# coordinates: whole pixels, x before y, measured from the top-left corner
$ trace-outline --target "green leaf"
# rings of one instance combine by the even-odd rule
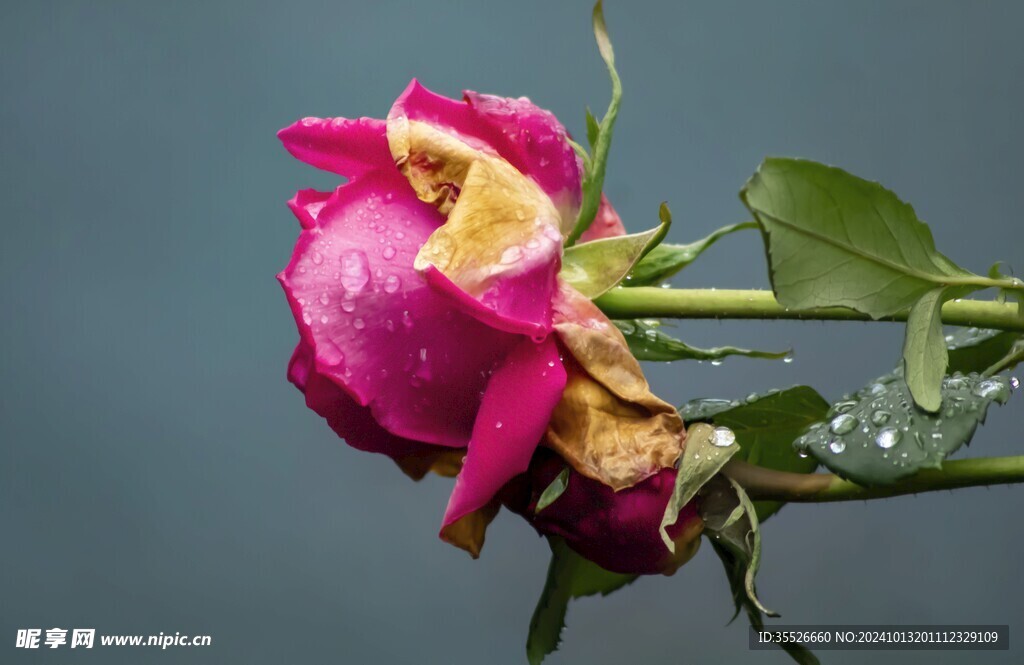
[[[782,391],[770,391],[762,395],[751,394],[744,401],[706,400],[692,401],[680,408],[680,414],[687,423],[702,421],[731,429],[741,450],[735,456],[752,464],[771,469],[799,473],[811,473],[818,467],[817,461],[809,456],[802,457],[793,449],[793,442],[813,424],[824,420],[830,405],[813,389],[807,386],[796,386]],[[781,508],[783,501],[756,501],[757,518],[762,522]]]
[[[600,127],[596,119],[592,114],[590,109],[586,107],[586,127],[588,142],[592,150],[596,143],[600,133]]]
[[[1000,281],[975,275],[957,266],[936,250],[930,229],[918,219],[911,207],[886,188],[835,168],[804,160],[768,157],[742,190],[741,198],[763,228],[773,288],[780,304],[796,309],[842,305],[878,319],[908,308],[927,293],[939,287],[951,287],[946,297],[958,297],[979,288],[1001,285]]]
[[[704,238],[688,244],[661,244],[656,247],[641,260],[623,283],[624,286],[645,286],[662,283],[690,264],[701,254],[721,238],[741,230],[759,228],[755,222],[745,222],[719,228]]]
[[[1015,343],[1024,338],[1021,333],[973,328],[962,328],[944,338],[948,348],[949,363],[947,371],[951,373],[958,372],[966,373],[975,372],[983,372],[995,365],[1009,354]]]
[[[613,288],[625,278],[636,263],[648,252],[663,240],[671,222],[664,222],[656,228],[640,233],[600,239],[566,248],[563,256],[560,277],[587,297],[593,299]]]
[[[743,610],[754,628],[759,631],[764,630],[765,626],[763,616],[755,604],[750,601],[745,592],[745,567],[741,559],[733,554],[731,550],[713,538],[709,538],[714,550],[719,557],[725,569],[736,610],[733,618]],[[795,662],[801,665],[819,665],[819,661],[809,649],[798,643],[787,642],[778,645],[790,655]]]
[[[660,527],[660,532],[663,540],[670,551],[675,553],[675,544],[667,532],[667,528],[675,524],[682,507],[686,505],[709,480],[716,475],[731,457],[739,451],[739,446],[735,444],[735,438],[732,432],[725,428],[715,428],[702,422],[689,427],[687,431],[686,448],[680,460],[673,493],[666,507]]]
[[[568,486],[570,470],[567,466],[557,476],[541,494],[536,505],[535,512],[538,513],[542,510],[550,505],[564,493]]]
[[[592,145],[590,163],[583,176],[582,183],[582,202],[576,222],[565,243],[567,247],[573,246],[592,223],[596,216],[600,203],[614,127],[618,115],[622,94],[621,82],[615,67],[613,50],[604,19],[602,2],[598,0],[593,9],[593,28],[599,51],[608,69],[612,90],[609,106],[595,133],[588,119],[588,136],[595,135]]]
[[[745,598],[761,612],[770,616],[778,615],[766,608],[756,596],[755,579],[759,565],[761,548],[759,522],[753,505],[742,488],[728,477],[719,475],[710,480],[702,489],[699,507],[701,518],[705,524],[705,534],[715,543],[725,548],[739,561],[742,572],[742,587]]]
[[[986,378],[975,373],[947,377],[942,384],[942,409],[934,414],[915,408],[901,370],[880,378],[832,407],[828,415],[829,421],[813,425],[809,431],[794,442],[797,449],[808,452],[837,475],[864,486],[892,484],[925,468],[940,468],[944,459],[970,440],[979,424],[983,423],[991,402],[1005,403],[1010,394],[1009,381],[1004,377]]]
[[[530,623],[527,647],[528,662],[532,665],[538,665],[549,654],[557,649],[570,600],[599,594],[606,595],[633,582],[637,576],[613,573],[604,569],[575,553],[559,538],[553,537],[548,539],[553,553],[544,589]]]
[[[903,352],[904,372],[907,385],[916,404],[926,411],[934,412],[940,408],[942,403],[941,385],[948,363],[948,355],[943,333],[941,317],[941,308],[944,301],[944,288],[938,288],[930,291],[920,298],[911,308],[907,322]]]
[[[623,334],[632,353],[638,360],[664,362],[679,360],[717,360],[734,355],[765,359],[782,359],[788,356],[790,351],[773,352],[752,350],[728,346],[708,348],[693,347],[662,332],[660,322],[655,320],[617,320],[613,322]]]

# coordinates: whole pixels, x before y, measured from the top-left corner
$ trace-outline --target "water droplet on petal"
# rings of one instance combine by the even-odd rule
[[[328,294],[325,292],[320,295],[319,300],[321,304],[325,306],[329,304],[329,298]]]
[[[352,323],[353,327],[358,330],[362,330],[365,326],[364,320],[360,318],[355,318]]]
[[[384,259],[388,260],[393,259],[397,252],[395,248],[390,245],[383,250],[382,255]]]
[[[401,279],[395,275],[390,275],[385,279],[384,286],[384,291],[387,293],[393,293],[399,289],[401,285]]]
[[[323,263],[323,255],[318,251],[314,251],[312,254],[312,260],[314,264],[319,265]]]
[[[351,300],[345,300],[342,304],[342,309],[347,313],[351,313],[356,309],[356,305],[355,301]]]
[[[510,265],[519,261],[523,255],[522,249],[517,246],[512,246],[505,249],[502,254],[499,262],[504,265]]]
[[[503,427],[503,423],[501,421],[497,421],[495,424],[495,428],[498,429],[499,429]]]
[[[325,314],[321,316],[320,321],[323,324],[327,324],[329,320],[329,317]]]
[[[839,454],[843,452],[846,448],[846,443],[842,439],[836,438],[830,441],[829,446],[830,451],[835,454]]]
[[[340,257],[341,267],[341,281],[344,287],[349,291],[354,292],[358,292],[366,285],[370,278],[368,261],[365,253],[359,250],[349,250],[342,253]]]

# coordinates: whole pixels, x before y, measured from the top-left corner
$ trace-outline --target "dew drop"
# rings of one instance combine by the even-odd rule
[[[387,293],[393,293],[399,289],[401,285],[401,279],[395,275],[390,275],[385,279],[384,286],[384,291]]]
[[[510,265],[519,261],[523,255],[522,249],[517,246],[512,246],[505,249],[502,254],[499,262],[504,265]]]
[[[988,379],[979,383],[972,391],[974,395],[986,399],[1005,399],[1007,390],[1005,384],[995,379]]]
[[[847,434],[859,425],[859,420],[855,417],[846,413],[841,413],[832,420],[829,428],[832,433],[839,435]]]
[[[842,440],[838,438],[830,440],[829,447],[830,451],[835,454],[839,454],[846,450],[846,443]]]
[[[365,326],[364,320],[360,318],[355,318],[352,323],[353,327],[358,330],[362,330]]]
[[[325,306],[329,304],[329,295],[325,292],[320,295],[319,300],[320,303]]]
[[[871,421],[873,425],[880,426],[885,425],[891,417],[891,413],[887,411],[883,410],[875,410],[871,415]]]
[[[320,320],[321,324],[327,324],[329,320],[328,316],[325,314],[321,316]]]
[[[735,443],[736,437],[734,432],[730,429],[726,427],[719,427],[715,429],[711,438],[711,443],[718,447],[727,447]]]
[[[880,430],[875,440],[876,445],[883,449],[890,449],[898,443],[902,436],[899,430],[892,427],[886,427]]]
[[[503,427],[503,423],[501,421],[497,421],[495,424],[495,428],[497,429],[501,429]]]
[[[342,253],[340,257],[341,267],[341,281],[346,290],[353,292],[358,292],[366,285],[370,278],[368,261],[365,253],[360,250],[349,250]]]
[[[382,255],[384,259],[388,260],[393,259],[397,252],[395,248],[390,245],[383,250]]]
[[[318,265],[322,264],[324,259],[322,254],[318,251],[314,251],[312,254],[312,260],[314,264]]]
[[[342,304],[342,309],[347,313],[351,313],[356,309],[356,305],[355,301],[351,300],[345,300]]]

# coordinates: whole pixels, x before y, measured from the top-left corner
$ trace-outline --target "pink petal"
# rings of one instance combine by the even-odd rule
[[[569,143],[566,131],[553,114],[536,106],[526,98],[507,98],[465,91],[465,101],[450,99],[427,89],[414,79],[396,101],[388,117],[402,116],[429,123],[461,139],[472,147],[498,154],[521,172],[532,178],[549,196],[569,223],[573,222],[580,206],[582,169],[578,157]]]
[[[474,427],[463,469],[457,478],[443,521],[443,526],[448,526],[463,516],[486,505],[510,479],[526,470],[534,451],[542,437],[552,410],[559,400],[566,381],[565,371],[561,364],[556,343],[550,337],[538,344],[526,339],[512,350],[502,366],[495,371],[487,387]]]
[[[599,208],[592,224],[581,237],[581,243],[610,237],[625,235],[625,228],[619,216],[610,203],[606,196],[602,194]]]
[[[677,544],[675,555],[667,549],[660,535],[660,525],[665,508],[673,492],[676,469],[666,469],[633,487],[616,492],[608,486],[572,471],[565,492],[538,514],[535,507],[539,496],[567,465],[562,459],[550,453],[538,453],[529,472],[530,494],[527,505],[509,506],[527,518],[540,534],[561,536],[579,554],[610,571],[627,574],[671,574],[694,553],[703,527],[694,501],[684,506],[676,524],[668,528],[669,535]]]
[[[307,229],[315,227],[315,220],[320,211],[333,194],[332,192],[322,192],[312,189],[298,191],[295,196],[288,201],[288,205],[299,221],[302,228]]]
[[[307,117],[279,131],[278,136],[288,151],[296,158],[318,168],[333,172],[351,179],[377,168],[394,168],[387,141],[384,120],[365,118],[356,119]]]
[[[372,172],[336,190],[314,218],[315,226],[302,231],[290,264],[279,276],[288,297],[303,340],[314,350],[316,371],[344,389],[360,405],[369,406],[378,423],[393,434],[409,439],[451,446],[466,446],[490,371],[521,338],[492,328],[453,308],[450,300],[430,289],[413,267],[413,260],[424,240],[443,220],[436,210],[418,200],[402,176],[394,170]]]
[[[465,99],[482,119],[500,132],[508,141],[499,148],[503,157],[533,179],[550,196],[567,220],[574,221],[580,207],[582,167],[578,156],[570,144],[564,127],[551,112],[536,106],[528,98],[510,98],[465,91]]]
[[[499,282],[478,300],[467,293],[431,264],[421,273],[429,286],[441,295],[450,299],[454,307],[491,327],[511,333],[528,335],[539,340],[550,332],[552,319],[551,296],[555,288],[557,262],[539,266],[528,272]]]

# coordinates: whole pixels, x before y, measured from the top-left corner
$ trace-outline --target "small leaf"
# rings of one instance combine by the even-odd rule
[[[941,317],[941,308],[944,300],[942,287],[928,292],[912,306],[908,317],[903,351],[904,373],[909,390],[916,404],[926,411],[934,412],[940,408],[942,403],[941,385],[948,363],[948,355],[943,333]]]
[[[681,510],[711,478],[715,476],[730,458],[739,451],[739,446],[725,438],[732,432],[719,430],[706,424],[700,423],[688,427],[685,450],[680,460],[673,493],[666,507],[660,527],[660,532],[663,540],[670,551],[675,553],[675,544],[667,532],[667,528],[675,524]]]
[[[581,185],[582,191],[582,202],[575,225],[565,241],[566,248],[573,246],[592,223],[596,216],[600,203],[614,127],[618,115],[622,94],[621,82],[614,64],[614,54],[603,15],[602,2],[598,0],[593,9],[593,28],[599,51],[608,69],[612,89],[610,102],[606,112],[598,127],[599,131],[594,132],[588,119],[588,137],[594,133],[589,164],[584,173]]]
[[[596,119],[592,114],[589,108],[586,108],[586,127],[588,142],[592,150],[597,141],[600,133],[600,127]]]
[[[664,221],[659,227],[641,233],[605,238],[584,243],[566,248],[563,256],[560,277],[588,298],[594,299],[616,286],[626,277],[637,262],[663,239],[670,225]]]
[[[964,373],[983,372],[1000,361],[1009,354],[1015,343],[1024,338],[1024,334],[1013,332],[972,328],[958,330],[945,338],[949,359],[947,371],[951,373],[960,372]]]
[[[575,553],[559,538],[553,537],[548,539],[553,553],[544,589],[530,623],[527,645],[528,662],[532,665],[538,665],[549,654],[557,649],[570,600],[598,594],[606,595],[633,582],[637,576],[613,573],[604,569]]]
[[[770,616],[778,616],[762,604],[756,595],[755,578],[759,565],[761,548],[759,522],[753,505],[742,488],[728,477],[719,475],[710,480],[701,491],[700,510],[701,518],[705,524],[705,532],[712,541],[726,548],[740,562],[743,573],[743,589],[745,598],[761,612]],[[738,520],[735,515],[738,509],[742,514]]]
[[[723,237],[741,230],[759,228],[755,222],[745,222],[719,228],[704,238],[688,244],[660,244],[644,257],[634,268],[622,285],[631,287],[660,284],[674,275],[694,261],[702,253]]]
[[[743,401],[730,402],[723,400],[695,400],[680,408],[680,414],[687,423],[702,421],[729,428],[734,432],[740,449],[736,457],[752,464],[771,469],[799,473],[811,473],[818,467],[817,461],[810,456],[800,457],[793,448],[793,441],[811,425],[824,420],[830,405],[813,389],[807,386],[796,386],[782,391],[770,391],[762,395],[752,394]],[[781,508],[783,501],[756,501],[757,518],[762,522]]]
[[[855,394],[834,405],[827,416],[832,420],[813,425],[809,431],[794,442],[797,449],[807,451],[837,475],[864,486],[894,483],[924,468],[940,468],[944,459],[970,440],[979,424],[983,423],[991,402],[1005,403],[1010,394],[1009,381],[1003,377],[986,378],[975,373],[948,377],[942,383],[942,409],[934,414],[915,408],[901,370],[880,378]]]
[[[745,591],[745,567],[740,559],[732,553],[730,549],[713,538],[709,538],[714,550],[719,557],[725,569],[736,610],[734,617],[743,609],[754,629],[760,631],[764,630],[765,626],[762,614],[758,609],[747,597]],[[788,653],[795,662],[801,665],[820,665],[819,661],[812,652],[800,643],[785,642],[778,645]]]
[[[939,287],[950,287],[945,296],[954,299],[979,288],[1002,285],[995,279],[980,277],[958,267],[936,250],[931,232],[917,217],[912,208],[880,185],[859,178],[839,169],[804,160],[768,157],[744,187],[740,196],[762,227],[768,254],[773,288],[780,304],[796,309],[842,305],[878,319],[909,308],[925,294]]]
[[[790,351],[773,352],[752,350],[728,346],[708,348],[693,347],[662,332],[660,322],[652,320],[617,320],[613,322],[623,334],[633,355],[639,360],[646,361],[665,362],[679,360],[717,360],[734,355],[764,359],[783,359],[789,355]]]
[[[562,495],[566,490],[568,486],[570,471],[568,467],[562,470],[541,494],[536,505],[535,512],[538,513],[550,505]]]

